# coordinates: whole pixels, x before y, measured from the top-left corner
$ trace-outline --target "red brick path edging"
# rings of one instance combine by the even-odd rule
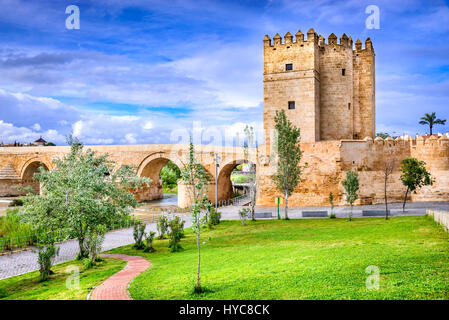
[[[122,254],[102,254],[101,257],[120,259],[127,261],[128,263],[125,268],[107,279],[101,284],[93,289],[89,297],[89,300],[132,300],[128,293],[128,284],[138,275],[150,267],[151,263],[147,260],[141,257]]]

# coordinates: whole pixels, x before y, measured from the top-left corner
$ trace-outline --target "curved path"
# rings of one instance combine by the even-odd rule
[[[89,297],[89,300],[132,300],[128,293],[128,284],[137,276],[151,266],[151,263],[147,260],[139,256],[133,256],[122,254],[101,254],[102,257],[112,258],[124,260],[128,262],[125,268],[107,279],[101,284],[93,289]]]

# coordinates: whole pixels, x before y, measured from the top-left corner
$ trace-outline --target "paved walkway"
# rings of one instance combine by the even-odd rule
[[[111,258],[120,259],[128,262],[125,268],[107,279],[100,285],[94,288],[89,297],[89,300],[132,300],[128,293],[128,285],[134,278],[147,269],[151,267],[151,263],[144,258],[137,256],[133,256],[121,254],[103,254],[100,256]]]

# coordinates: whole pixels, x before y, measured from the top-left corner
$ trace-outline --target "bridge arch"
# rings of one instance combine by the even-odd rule
[[[38,172],[40,167],[44,167],[47,171],[51,169],[51,164],[46,161],[42,159],[37,158],[33,158],[26,161],[22,168],[20,176],[22,181],[22,186],[24,187],[31,186],[36,193],[40,193],[40,183],[34,180],[34,174]]]
[[[234,160],[221,165],[221,168],[219,172],[217,181],[218,185],[218,201],[227,200],[233,198],[234,194],[234,190],[233,185],[231,179],[231,175],[233,171],[238,165],[246,163],[251,163],[250,161],[243,159]]]
[[[182,164],[181,159],[177,156],[170,153],[162,152],[156,152],[146,157],[140,164],[138,168],[137,175],[140,177],[147,177],[152,180],[149,186],[142,187],[135,191],[136,198],[140,201],[145,201],[163,198],[163,193],[162,182],[160,178],[160,173],[163,167],[170,161],[172,162],[180,168],[181,168]]]

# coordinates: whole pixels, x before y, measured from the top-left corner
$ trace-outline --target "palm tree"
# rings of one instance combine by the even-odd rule
[[[422,117],[421,116],[421,120],[419,123],[422,125],[429,125],[430,131],[430,135],[432,135],[432,130],[434,125],[436,124],[440,124],[444,125],[446,121],[446,120],[437,119],[434,111],[431,114],[427,113]]]

